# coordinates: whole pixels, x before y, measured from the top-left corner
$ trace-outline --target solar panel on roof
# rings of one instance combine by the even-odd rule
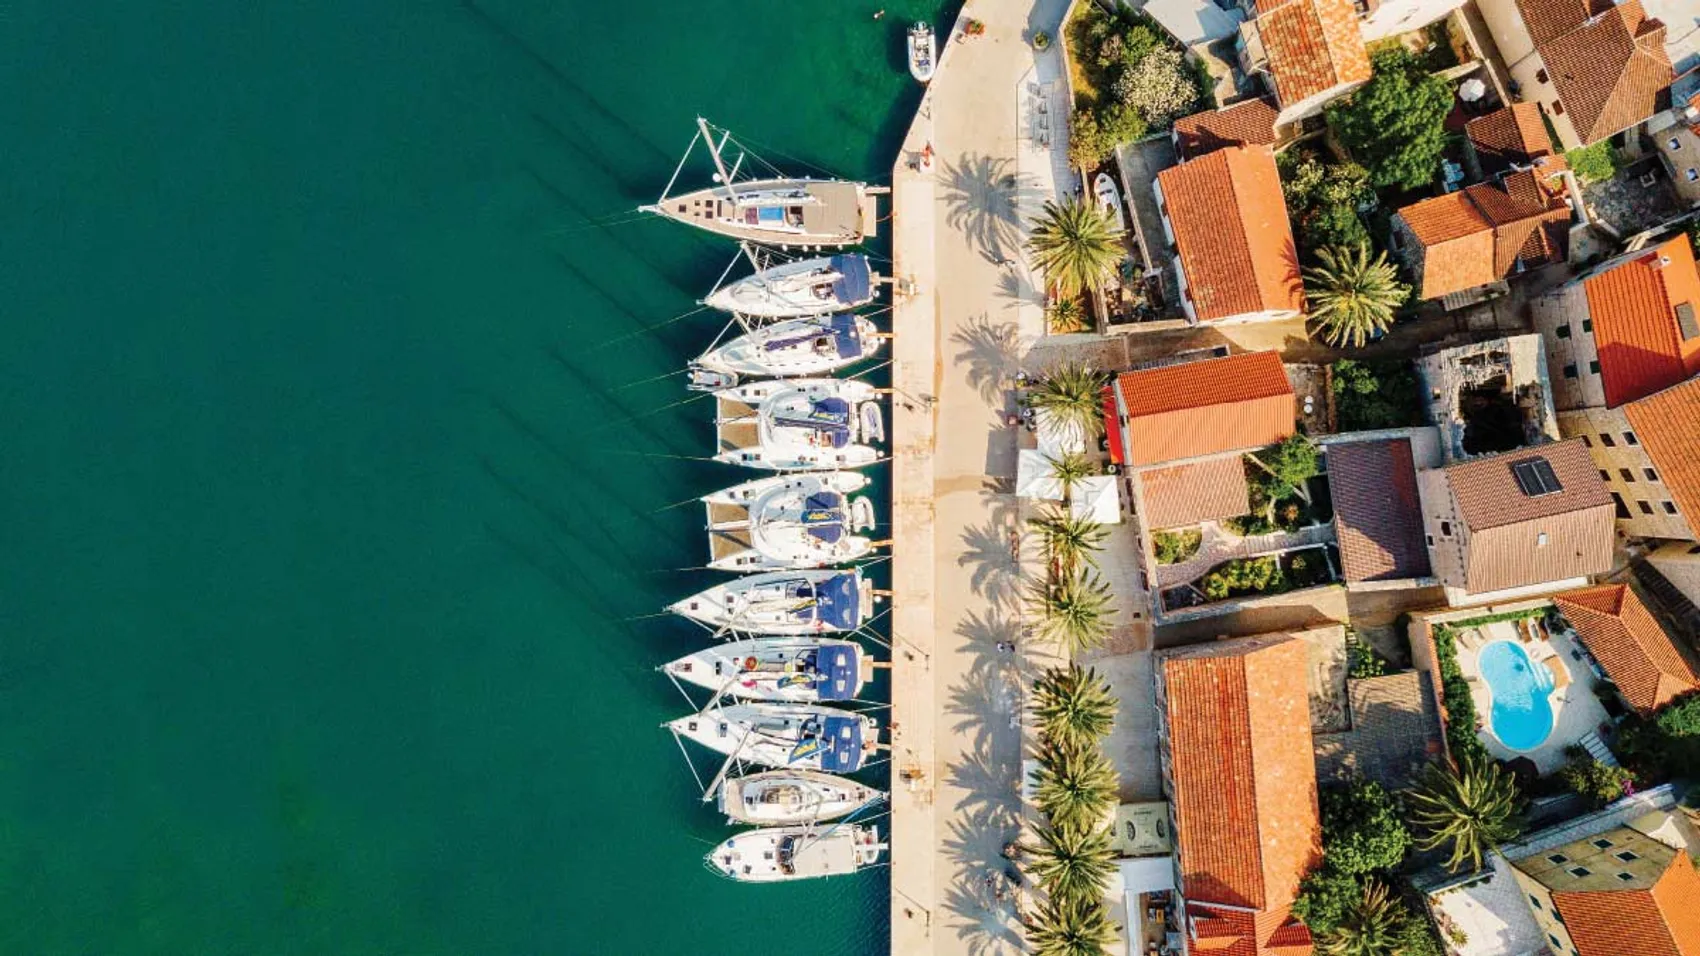
[[[1689,301],[1676,305],[1674,309],[1683,340],[1687,341],[1700,335],[1700,324],[1697,324],[1695,305]]]
[[[1512,463],[1511,468],[1521,491],[1528,497],[1537,497],[1559,492],[1563,489],[1549,462],[1543,458],[1533,458]]]

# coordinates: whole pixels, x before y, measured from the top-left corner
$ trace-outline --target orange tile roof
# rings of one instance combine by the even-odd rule
[[[1147,529],[1158,530],[1195,525],[1203,521],[1247,514],[1250,510],[1249,492],[1245,474],[1245,464],[1241,456],[1233,455],[1184,465],[1152,469],[1139,473],[1144,505],[1143,520]]]
[[[1257,0],[1256,23],[1279,101],[1284,108],[1336,87],[1366,82],[1371,76],[1371,68],[1353,5],[1347,0]]]
[[[1184,158],[1195,159],[1221,148],[1252,145],[1272,145],[1276,139],[1274,129],[1277,113],[1266,98],[1255,98],[1219,109],[1202,112],[1176,120],[1173,127],[1178,149]]]
[[[1700,312],[1700,271],[1687,238],[1679,236],[1582,281],[1600,364],[1607,407],[1614,407],[1635,400],[1700,373],[1700,335],[1684,342],[1677,315],[1679,305]]]
[[[1648,889],[1581,892],[1554,892],[1552,898],[1580,956],[1695,956],[1700,953],[1700,878],[1686,852],[1677,852],[1660,878]]]
[[[1320,829],[1307,689],[1309,662],[1307,644],[1284,635],[1265,635],[1167,651],[1161,660],[1167,739],[1183,896],[1201,921],[1196,937],[1208,951],[1250,954],[1308,952],[1308,935],[1290,929],[1289,909],[1304,875],[1320,861]]]
[[[1687,381],[1624,406],[1625,416],[1657,470],[1679,511],[1688,522],[1691,531],[1700,533],[1700,446],[1700,375]]]
[[[1582,142],[1592,143],[1649,118],[1660,109],[1659,94],[1671,84],[1676,76],[1664,44],[1666,29],[1660,20],[1647,18],[1640,0],[1623,0],[1545,39],[1536,39],[1537,49],[1557,94]],[[1545,21],[1540,35],[1545,36],[1565,20],[1554,18]]]
[[[1475,593],[1570,579],[1610,569],[1615,529],[1613,503],[1587,449],[1579,438],[1462,462],[1446,468],[1446,475],[1461,518],[1469,530],[1465,590]],[[1560,492],[1534,497],[1523,494],[1514,476],[1513,464],[1534,459],[1546,459],[1562,487]]]
[[[1507,171],[1513,166],[1530,166],[1538,159],[1546,159],[1545,172],[1568,167],[1562,157],[1555,154],[1554,148],[1536,104],[1523,101],[1468,121],[1464,131],[1489,175]]]
[[[1346,442],[1329,445],[1326,453],[1331,494],[1344,577],[1351,582],[1427,577],[1431,570],[1424,538],[1421,502],[1417,488],[1414,461],[1409,438],[1391,440]]]
[[[1556,594],[1554,601],[1631,705],[1645,715],[1684,693],[1700,688],[1700,677],[1634,592],[1626,586],[1618,583]]]
[[[1422,257],[1422,298],[1434,298],[1492,283],[1515,272],[1520,263],[1526,269],[1566,258],[1571,214],[1559,187],[1544,184],[1542,176],[1525,169],[1498,181],[1479,184],[1403,207],[1396,211],[1416,237],[1419,248],[1412,251]]]
[[[1128,422],[1123,430],[1130,466],[1146,465],[1265,446],[1293,434],[1296,409],[1292,388],[1277,352],[1257,352],[1123,373],[1116,378],[1116,390]]]
[[[1265,311],[1300,311],[1305,306],[1297,256],[1272,150],[1266,146],[1223,148],[1201,158],[1165,170],[1158,176],[1167,217],[1174,234],[1188,292],[1199,320],[1206,321]]]

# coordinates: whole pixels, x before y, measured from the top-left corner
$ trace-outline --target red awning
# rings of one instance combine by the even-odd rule
[[[1107,387],[1103,391],[1102,407],[1109,454],[1112,462],[1118,465],[1124,464],[1124,449],[1116,397],[1113,388]]]

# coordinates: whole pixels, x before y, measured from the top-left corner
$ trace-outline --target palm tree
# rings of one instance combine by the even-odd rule
[[[1047,739],[1055,743],[1078,747],[1096,746],[1112,729],[1117,706],[1108,684],[1091,669],[1071,663],[1064,667],[1054,667],[1045,671],[1035,682],[1035,714]]]
[[[1035,775],[1038,806],[1048,819],[1056,826],[1089,826],[1103,823],[1106,816],[1115,805],[1119,783],[1118,777],[1100,747],[1051,741],[1040,751],[1039,768]]]
[[[1033,609],[1040,618],[1038,628],[1043,638],[1055,642],[1064,651],[1073,654],[1100,647],[1107,638],[1114,612],[1112,595],[1109,586],[1096,574],[1077,569],[1071,574],[1060,576],[1055,582],[1045,581],[1035,582],[1030,588],[1030,599]]]
[[[1417,788],[1408,793],[1413,822],[1424,834],[1415,841],[1418,848],[1430,851],[1450,841],[1452,852],[1447,867],[1456,873],[1467,862],[1472,870],[1480,870],[1484,855],[1499,844],[1516,836],[1520,829],[1516,814],[1520,797],[1513,777],[1496,764],[1469,755],[1457,764],[1443,763],[1430,764]]]
[[[1036,956],[1105,956],[1118,939],[1117,927],[1108,919],[1108,911],[1101,901],[1071,899],[1051,897],[1041,903],[1036,914],[1028,922],[1028,939]]]
[[[1323,934],[1316,946],[1317,956],[1398,956],[1403,926],[1407,918],[1397,900],[1392,897],[1385,885],[1372,878],[1366,882],[1361,899],[1346,909],[1337,927]]]
[[[1086,291],[1097,291],[1112,275],[1125,254],[1121,242],[1122,235],[1105,212],[1093,203],[1072,199],[1061,204],[1047,202],[1040,218],[1034,226],[1027,244],[1049,285],[1061,297],[1074,297]]]
[[[1361,347],[1375,334],[1384,333],[1393,320],[1393,311],[1404,302],[1410,287],[1399,282],[1395,268],[1382,252],[1370,259],[1367,243],[1353,247],[1324,247],[1316,253],[1322,265],[1305,269],[1306,295],[1311,318],[1330,345]]]
[[[1066,509],[1056,509],[1029,520],[1029,524],[1042,538],[1052,562],[1064,573],[1071,573],[1083,562],[1095,568],[1099,566],[1093,552],[1100,551],[1110,532],[1102,525],[1088,519],[1075,517]]]
[[[1065,452],[1058,458],[1047,459],[1051,465],[1052,476],[1058,481],[1065,501],[1070,500],[1074,489],[1084,478],[1096,474],[1098,469],[1096,464],[1081,452]]]
[[[1089,439],[1095,439],[1102,429],[1102,413],[1103,391],[1108,377],[1088,364],[1067,361],[1047,371],[1043,377],[1034,383],[1025,396],[1025,403],[1034,408],[1046,411],[1059,426],[1080,428]]]
[[[1101,824],[1096,826],[1076,827],[1041,825],[1036,828],[1039,842],[1023,849],[1032,873],[1050,897],[1083,902],[1098,902],[1115,868],[1115,852],[1112,846],[1110,827]]]
[[[1048,331],[1053,334],[1065,334],[1086,331],[1084,310],[1079,299],[1070,297],[1059,299],[1051,304],[1047,311]]]

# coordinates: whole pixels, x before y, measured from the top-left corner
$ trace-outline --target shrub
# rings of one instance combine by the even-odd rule
[[[1319,471],[1319,456],[1316,446],[1301,435],[1292,435],[1270,450],[1259,453],[1256,457],[1266,468],[1255,468],[1256,478],[1267,501],[1277,501],[1291,496]]]
[[[1281,593],[1291,589],[1290,583],[1285,576],[1275,556],[1232,560],[1216,568],[1203,578],[1201,588],[1207,597],[1214,600],[1250,594]]]
[[[1348,648],[1348,675],[1354,679],[1364,679],[1384,676],[1387,671],[1387,663],[1369,647],[1354,639]]]
[[[1094,113],[1090,110],[1078,108],[1072,113],[1069,132],[1069,160],[1071,165],[1090,171],[1100,165],[1108,155],[1110,147]]]
[[[1199,530],[1176,531],[1158,531],[1153,534],[1153,541],[1158,564],[1172,564],[1181,562],[1195,555],[1201,546],[1202,534]]]
[[[1368,169],[1371,182],[1377,186],[1416,189],[1430,184],[1438,172],[1439,160],[1447,142],[1444,121],[1454,102],[1449,83],[1424,71],[1421,64],[1401,46],[1379,51],[1373,58],[1372,80],[1347,97],[1333,102],[1325,110],[1326,120],[1346,149]]]
[[[1334,930],[1361,898],[1361,888],[1356,876],[1341,872],[1325,863],[1302,881],[1300,892],[1293,905],[1293,913],[1318,935]]]
[[[1374,363],[1342,359],[1332,364],[1332,389],[1335,396],[1340,430],[1345,431],[1373,430],[1408,426],[1416,420],[1418,409],[1418,386],[1408,363]]]
[[[1325,164],[1312,154],[1289,151],[1278,158],[1287,210],[1295,228],[1301,254],[1309,260],[1316,250],[1326,246],[1352,246],[1370,243],[1370,236],[1358,212],[1360,206],[1374,200],[1367,171],[1355,163]]]
[[[1563,155],[1575,176],[1583,183],[1595,183],[1611,179],[1617,173],[1617,153],[1609,140],[1603,140],[1589,146],[1564,151]]]
[[[1457,661],[1454,631],[1447,625],[1433,627],[1432,632],[1441,679],[1443,702],[1447,715],[1445,731],[1449,750],[1454,760],[1474,759],[1484,763],[1488,758],[1486,749],[1478,737],[1476,729],[1477,715],[1469,686]]]
[[[1135,109],[1150,127],[1165,129],[1177,118],[1191,112],[1198,101],[1198,89],[1179,51],[1164,46],[1153,49],[1134,66],[1124,71],[1114,84],[1114,94],[1117,100]]]
[[[1557,774],[1567,788],[1586,799],[1597,809],[1622,797],[1635,778],[1631,772],[1621,767],[1608,766],[1589,756],[1571,759]]]
[[[1402,863],[1411,846],[1412,838],[1403,821],[1401,809],[1391,794],[1381,784],[1365,779],[1356,779],[1345,785],[1325,788],[1320,795],[1321,816],[1325,857],[1328,866],[1342,873],[1357,875],[1393,869]]]
[[[1079,299],[1071,297],[1059,299],[1050,305],[1047,312],[1048,329],[1051,334],[1065,334],[1086,331],[1087,327],[1084,310]]]
[[[1690,694],[1667,705],[1658,712],[1655,719],[1660,730],[1672,737],[1690,737],[1700,733],[1700,694]]]
[[[1700,258],[1700,218],[1694,218],[1689,220],[1687,227],[1687,233],[1696,256]]]
[[[1097,118],[1098,127],[1105,141],[1106,153],[1116,145],[1135,141],[1145,137],[1147,130],[1147,123],[1137,110],[1125,103],[1113,102],[1104,107]]]

